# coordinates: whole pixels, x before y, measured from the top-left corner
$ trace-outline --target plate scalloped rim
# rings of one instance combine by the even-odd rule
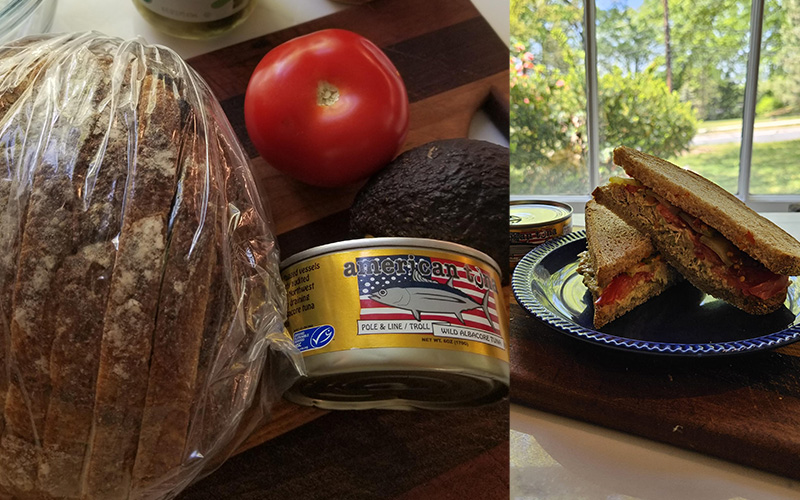
[[[532,273],[535,267],[550,254],[568,244],[585,238],[585,230],[580,230],[549,241],[535,248],[523,257],[514,269],[511,282],[512,291],[516,300],[526,311],[558,330],[571,336],[593,343],[628,351],[684,356],[705,356],[742,353],[777,348],[800,340],[800,324],[793,325],[784,330],[750,339],[713,343],[701,343],[691,344],[648,341],[633,339],[605,333],[584,327],[555,313],[537,300],[532,293],[531,286],[533,279]]]

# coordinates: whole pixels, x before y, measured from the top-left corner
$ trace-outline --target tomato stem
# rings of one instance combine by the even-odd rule
[[[317,104],[320,106],[331,106],[339,100],[339,91],[337,87],[325,81],[319,81],[317,89]]]

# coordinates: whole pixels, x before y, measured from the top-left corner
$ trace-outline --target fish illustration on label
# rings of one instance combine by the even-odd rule
[[[440,327],[432,326],[446,324],[498,334],[499,330],[495,301],[497,290],[495,281],[480,267],[452,260],[418,255],[389,255],[378,257],[360,257],[344,266],[345,276],[357,276],[361,303],[359,334],[392,332],[432,333]]]
[[[370,295],[369,298],[382,304],[410,311],[417,321],[421,321],[421,313],[453,314],[463,325],[465,323],[462,313],[468,310],[481,308],[490,324],[489,299],[490,290],[486,290],[481,303],[477,302],[468,295],[452,286],[454,277],[450,277],[446,284],[442,284],[434,280],[424,278],[415,271],[412,278],[413,284],[409,286],[384,288]]]

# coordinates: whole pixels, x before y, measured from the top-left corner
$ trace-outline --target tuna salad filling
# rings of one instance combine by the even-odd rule
[[[771,272],[762,264],[743,252],[717,231],[711,228],[700,219],[689,214],[675,206],[648,188],[633,179],[614,178],[611,182],[623,184],[628,201],[642,208],[642,212],[658,231],[670,232],[674,235],[676,244],[689,241],[695,258],[708,264],[711,270],[731,287],[740,290],[743,295],[756,297],[763,300],[785,293],[788,287],[789,277]]]
[[[594,303],[596,307],[616,306],[624,305],[640,297],[642,290],[641,285],[651,283],[666,284],[672,279],[669,266],[660,254],[656,253],[627,269],[613,278],[606,286],[601,286],[597,283],[595,274],[588,251],[580,253],[580,260],[577,272],[585,276],[589,276],[589,280],[584,281],[596,297]]]

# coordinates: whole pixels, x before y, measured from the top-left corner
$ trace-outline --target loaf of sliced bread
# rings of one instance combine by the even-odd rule
[[[293,344],[282,332],[285,305],[276,249],[242,151],[212,94],[192,70],[169,49],[91,34],[43,35],[0,47],[0,275],[0,342],[9,342],[0,348],[0,499],[114,499],[172,497],[204,471],[211,470],[228,456],[246,411],[254,403],[267,349],[278,341],[282,350]]]

